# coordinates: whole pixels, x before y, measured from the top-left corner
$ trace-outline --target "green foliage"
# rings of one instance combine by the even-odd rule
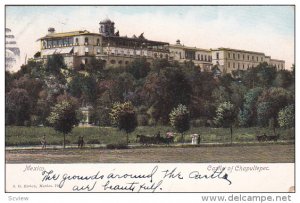
[[[128,72],[132,74],[133,75],[135,79],[140,79],[146,77],[148,73],[150,70],[150,65],[147,61],[145,57],[137,59],[136,59],[130,64],[128,68]]]
[[[55,54],[51,56],[48,56],[47,61],[45,65],[45,67],[46,71],[55,75],[58,75],[61,71],[61,69],[65,69],[66,67],[63,56],[58,54]]]
[[[212,97],[214,98],[216,105],[220,105],[219,104],[230,100],[230,95],[229,93],[224,86],[219,86],[215,88],[212,93]]]
[[[110,115],[111,117],[112,124],[118,127],[120,129],[118,130],[123,130],[126,132],[127,136],[127,145],[128,143],[128,133],[130,133],[134,131],[137,126],[137,117],[132,104],[131,102],[127,102],[123,103],[114,103],[113,107],[112,107]]]
[[[74,126],[74,125],[78,124],[79,120],[77,119],[76,112],[76,105],[72,102],[69,100],[63,100],[55,105],[52,109],[52,110],[48,118],[48,122],[49,122],[51,126],[53,126],[55,130],[64,134],[67,134],[71,132]]]
[[[293,76],[291,71],[285,70],[281,70],[277,72],[276,77],[274,81],[274,85],[277,87],[287,88],[294,82],[293,80]]]
[[[163,124],[167,124],[169,120],[168,116],[172,109],[176,106],[180,104],[187,105],[190,103],[192,91],[192,88],[188,80],[180,68],[168,68],[160,71],[160,74],[156,73],[152,73],[147,76],[143,89],[144,98],[150,108],[152,108],[151,112],[152,118],[154,118],[156,123],[160,121]]]
[[[278,114],[278,122],[280,127],[287,128],[291,128],[295,127],[295,106],[296,105],[292,104],[290,105],[289,105],[280,110]]]
[[[93,56],[87,65],[85,65],[85,70],[89,72],[90,73],[95,74],[99,77],[102,78],[104,77],[104,73],[103,70],[104,72],[105,62],[103,60],[94,58]]]
[[[262,102],[258,104],[257,111],[258,124],[261,126],[267,126],[269,122],[269,119],[272,118],[272,103],[270,102]]]
[[[5,117],[6,121],[6,125],[24,125],[24,122],[30,118],[30,114],[32,102],[32,100],[29,96],[27,91],[24,89],[19,88],[15,88],[6,93],[5,102],[5,106],[6,112]]]
[[[239,116],[239,125],[242,126],[251,126],[256,124],[256,116],[257,108],[256,104],[257,100],[261,93],[262,93],[263,89],[259,87],[251,89],[244,95],[244,102],[243,107],[244,108],[240,109]]]
[[[217,109],[216,112],[215,122],[219,125],[223,127],[230,127],[231,137],[231,144],[233,141],[233,136],[232,138],[233,133],[232,131],[232,127],[235,121],[236,117],[236,109],[232,103],[228,102],[224,102],[220,104]]]
[[[182,133],[183,133],[189,129],[190,127],[190,122],[189,112],[186,106],[181,104],[180,104],[175,108],[173,109],[169,116],[170,120],[170,122],[171,126],[175,128],[177,132]]]
[[[278,112],[284,107],[288,105],[293,103],[294,99],[294,96],[287,90],[283,88],[273,88],[275,87],[264,90],[258,99],[258,107],[257,112],[258,120],[260,125],[265,126],[268,122],[268,120],[272,118],[275,122],[275,126],[277,125],[276,123],[278,115]]]
[[[215,120],[217,124],[223,127],[231,127],[233,124],[235,120],[236,116],[236,112],[234,106],[231,102],[222,102],[218,107],[216,111],[216,115]]]
[[[85,76],[81,74],[76,74],[70,82],[68,86],[69,92],[70,92],[72,96],[79,98],[80,98],[86,102],[90,103],[94,103],[96,99],[97,93],[97,84],[96,79],[93,75],[89,75]]]

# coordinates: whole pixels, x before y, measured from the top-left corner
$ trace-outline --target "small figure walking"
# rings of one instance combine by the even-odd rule
[[[81,148],[82,150],[84,143],[84,141],[83,136],[79,136],[78,141],[78,148]]]
[[[42,149],[46,149],[46,137],[44,134],[43,137],[41,141],[42,147]]]
[[[201,137],[199,133],[198,135],[197,144],[200,145],[201,139]]]

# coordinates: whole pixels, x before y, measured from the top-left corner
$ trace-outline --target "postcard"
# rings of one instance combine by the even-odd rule
[[[215,193],[219,192],[233,194],[223,201],[250,201],[251,196],[240,196],[235,193],[273,193],[280,192],[279,199],[260,199],[260,201],[289,201],[290,196],[295,190],[295,5],[91,5],[8,5],[5,8],[5,193],[80,193]]]

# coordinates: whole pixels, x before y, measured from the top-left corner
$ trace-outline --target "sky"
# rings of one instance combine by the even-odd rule
[[[21,63],[24,63],[25,57],[30,58],[40,49],[37,39],[47,34],[48,27],[54,27],[57,32],[64,32],[78,30],[87,30],[91,32],[98,32],[100,21],[108,18],[115,22],[116,31],[119,30],[121,36],[127,35],[129,37],[143,33],[146,38],[150,40],[164,41],[174,44],[178,38],[184,45],[207,49],[223,47],[253,51],[263,52],[272,58],[285,60],[286,64],[286,70],[290,68],[294,62],[294,6],[6,6],[6,27],[11,29],[16,38],[17,43],[21,51]]]

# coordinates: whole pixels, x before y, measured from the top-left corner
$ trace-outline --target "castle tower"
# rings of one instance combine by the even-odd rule
[[[99,25],[100,23],[99,33],[105,36],[114,36],[115,31],[114,22],[109,19],[105,19],[105,20],[100,22]]]

